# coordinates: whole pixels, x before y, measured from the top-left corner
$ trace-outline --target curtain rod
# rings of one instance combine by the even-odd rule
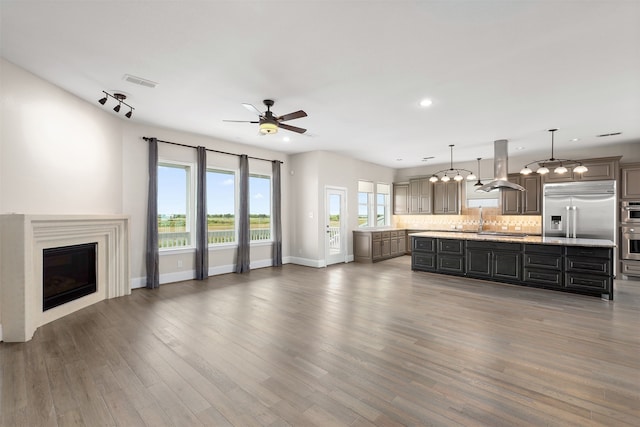
[[[197,147],[195,146],[179,143],[157,139],[155,139],[159,142],[179,146],[196,149]],[[211,149],[205,148],[206,151],[229,155],[240,157],[241,155],[239,154],[222,151]],[[270,162],[275,161],[273,160],[250,156],[246,156],[250,159],[265,161]],[[152,138],[143,136],[142,139],[149,142]],[[274,160],[282,164],[285,162],[276,160]]]

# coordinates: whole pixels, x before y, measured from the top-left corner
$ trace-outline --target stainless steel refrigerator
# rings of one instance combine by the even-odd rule
[[[616,183],[612,180],[607,181],[593,181],[558,183],[549,183],[544,185],[543,216],[543,236],[548,237],[560,237],[598,239],[606,239],[617,243],[616,210]]]

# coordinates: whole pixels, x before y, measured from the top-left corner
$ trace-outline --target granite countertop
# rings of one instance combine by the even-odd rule
[[[481,234],[470,232],[429,231],[424,232],[410,233],[409,236],[442,238],[468,240],[484,241],[505,242],[569,246],[580,246],[603,247],[612,248],[616,246],[613,241],[604,239],[567,238],[557,237],[545,237],[537,235],[528,235],[516,236]]]

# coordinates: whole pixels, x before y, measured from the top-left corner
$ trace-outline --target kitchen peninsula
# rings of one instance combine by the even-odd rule
[[[613,299],[613,251],[615,244],[611,240],[530,236],[513,233],[492,232],[488,233],[428,231],[410,234],[411,244],[412,270],[456,275],[526,286],[530,286],[597,296],[607,299]]]

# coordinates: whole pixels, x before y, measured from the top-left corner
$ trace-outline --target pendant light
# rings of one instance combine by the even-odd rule
[[[466,169],[453,167],[453,150],[454,144],[449,145],[450,149],[450,168],[441,170],[433,174],[429,179],[429,181],[434,182],[440,181],[445,182],[452,180],[459,182],[465,179],[461,174],[461,171],[469,174],[466,177],[467,180],[472,180],[477,178],[475,174],[471,171]],[[438,176],[443,173],[442,177]]]
[[[484,185],[481,181],[479,177],[480,175],[481,177],[480,166],[480,162],[481,158],[477,158],[478,168],[477,167],[478,172],[478,176],[477,181],[474,185],[475,187]],[[474,179],[476,178],[471,178]]]
[[[537,160],[527,164],[520,172],[523,175],[530,175],[533,171],[528,166],[538,163],[540,167],[535,172],[541,175],[548,174],[550,170],[547,165],[551,166],[560,163],[554,168],[554,173],[559,174],[563,174],[568,172],[567,166],[571,166],[575,165],[572,172],[581,174],[589,170],[579,161],[567,159],[558,159],[554,158],[554,133],[559,129],[548,129],[551,134],[551,158],[544,160]]]

